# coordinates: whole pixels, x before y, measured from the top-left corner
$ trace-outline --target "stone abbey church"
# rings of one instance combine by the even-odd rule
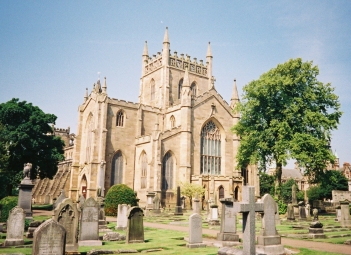
[[[232,96],[229,104],[216,92],[212,70],[213,57],[209,43],[205,62],[183,54],[171,53],[167,28],[164,35],[162,51],[150,57],[146,41],[142,55],[142,75],[140,81],[139,102],[134,103],[112,98],[108,94],[106,77],[103,82],[97,81],[90,93],[86,92],[83,103],[79,107],[78,129],[76,135],[70,134],[70,129],[55,129],[55,134],[61,136],[67,145],[65,151],[65,161],[60,163],[58,172],[53,180],[46,179],[38,181],[33,192],[38,203],[51,202],[63,188],[68,196],[76,201],[80,195],[96,197],[99,193],[103,196],[112,185],[123,183],[136,190],[141,206],[145,205],[148,192],[156,192],[161,199],[163,207],[175,203],[175,190],[178,185],[189,182],[202,185],[206,190],[204,199],[231,197],[240,201],[243,184],[256,186],[256,195],[259,196],[259,181],[256,168],[252,166],[241,170],[236,169],[236,155],[240,141],[238,137],[231,132],[231,127],[238,122],[239,116],[231,111],[239,100],[235,80],[232,90]]]

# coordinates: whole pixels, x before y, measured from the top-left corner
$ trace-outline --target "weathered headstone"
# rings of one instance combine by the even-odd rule
[[[314,221],[310,224],[309,231],[309,238],[317,239],[321,239],[326,238],[326,237],[323,230],[323,224],[317,220],[318,221]]]
[[[263,206],[262,221],[262,226],[259,234],[257,238],[257,252],[260,254],[285,254],[284,248],[281,244],[281,238],[276,229],[275,220],[275,216],[278,212],[277,211],[276,203],[273,198],[269,194],[265,194],[262,199]]]
[[[299,215],[299,220],[301,221],[305,221],[307,220],[305,206],[303,201],[301,201],[298,203]]]
[[[151,212],[156,213],[161,213],[160,206],[160,200],[157,193],[156,193],[155,197],[153,199],[153,211]]]
[[[200,201],[197,194],[196,194],[195,198],[193,200],[193,205],[192,203],[193,209],[193,213],[201,214],[201,208]]]
[[[85,201],[85,197],[82,195],[81,194],[78,200],[78,202],[80,209],[82,207]]]
[[[139,243],[144,242],[144,234],[143,219],[143,215],[144,217],[143,211],[140,207],[136,206],[134,206],[129,209],[127,213],[128,220],[127,229],[126,242],[129,243]]]
[[[182,206],[183,211],[186,210],[186,198],[187,197],[183,196],[181,198],[182,204],[181,202]]]
[[[24,166],[23,174],[24,172],[24,177],[19,186],[18,206],[22,208],[24,210],[26,217],[26,219],[33,220],[31,207],[32,199],[32,190],[35,185],[32,182],[30,178],[30,171],[32,167],[32,164],[28,163]]]
[[[65,238],[66,232],[63,226],[54,220],[53,219],[49,219],[39,226],[34,232],[33,246],[32,251],[32,255],[38,255],[38,254],[42,255],[46,254],[55,255],[65,255]]]
[[[99,204],[93,199],[95,198],[89,197],[84,203],[81,209],[81,220],[80,227],[79,242],[79,246],[97,246],[102,245],[102,243],[99,239]]]
[[[30,222],[28,229],[28,233],[27,231],[26,236],[28,238],[33,238],[34,231],[40,226],[42,222],[38,221],[34,221]]]
[[[221,218],[220,233],[217,234],[217,240],[221,241],[232,242],[237,242],[239,241],[239,237],[237,233],[236,232],[236,214],[233,207],[233,201],[230,197],[226,199],[220,199],[222,206]]]
[[[339,205],[335,207],[336,211],[336,216],[335,221],[339,221],[340,223],[341,219],[341,206]]]
[[[23,234],[24,236],[24,230],[25,214],[24,210],[20,207],[16,206],[10,210],[9,215],[7,222],[7,230],[6,239],[4,243],[4,246],[10,246],[23,245],[24,243]]]
[[[129,209],[127,204],[118,204],[117,222],[116,227],[117,230],[125,230],[127,228],[128,218],[127,214],[128,210]]]
[[[345,201],[340,201],[340,209],[341,213],[340,222],[342,227],[351,227],[351,222],[350,211],[349,207],[350,201],[348,200],[343,200]]]
[[[78,227],[79,215],[78,211],[77,204],[73,202],[70,198],[65,198],[62,202],[58,204],[54,211],[53,219],[59,223],[65,228],[66,232],[66,246],[65,250],[71,254],[78,252]]]
[[[155,196],[155,192],[149,192],[146,194],[147,198],[147,202],[146,209],[153,209],[153,200]]]
[[[53,204],[53,208],[55,209],[63,200],[67,198],[65,194],[65,191],[62,189],[59,196],[55,201]]]
[[[252,186],[244,186],[243,189],[242,202],[234,202],[234,211],[242,213],[243,223],[243,253],[246,255],[255,255],[255,212],[263,212],[263,203],[255,203],[255,188]]]
[[[288,203],[287,208],[287,220],[291,221],[295,221],[294,208],[293,204],[292,203]]]
[[[174,215],[183,215],[181,201],[180,188],[178,185],[177,190],[177,203],[175,209]]]
[[[220,225],[220,223],[218,217],[218,205],[214,204],[210,206],[210,218],[208,222],[208,224],[213,226],[216,225]]]
[[[306,212],[306,218],[307,220],[311,220],[311,216],[310,212],[311,208],[309,203],[307,203],[305,208]]]
[[[189,239],[187,244],[185,245],[189,248],[193,248],[204,247],[207,245],[203,243],[202,236],[202,219],[201,215],[197,214],[198,213],[193,213],[189,218]]]
[[[106,218],[105,213],[104,204],[105,206],[105,198],[101,197],[97,197],[97,202],[99,206],[99,232],[109,232],[110,230],[107,226]]]

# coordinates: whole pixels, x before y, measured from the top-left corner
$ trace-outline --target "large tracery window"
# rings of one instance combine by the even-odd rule
[[[221,138],[220,131],[213,121],[209,121],[203,128],[201,134],[201,167],[200,172],[204,175],[211,175],[220,174],[221,164]]]
[[[118,110],[116,122],[116,126],[118,126],[123,127],[124,123],[124,114],[122,110],[120,110],[119,112]]]
[[[123,161],[123,157],[121,151],[118,151],[114,156],[112,162],[112,167],[111,182],[111,186],[117,184],[122,184],[123,182],[123,165],[124,165]]]
[[[141,187],[142,189],[146,188],[147,176],[147,156],[145,152],[144,152],[141,157]]]
[[[162,190],[166,191],[167,190],[172,190],[173,188],[173,160],[172,156],[170,152],[169,152],[164,156],[163,160],[162,171]]]

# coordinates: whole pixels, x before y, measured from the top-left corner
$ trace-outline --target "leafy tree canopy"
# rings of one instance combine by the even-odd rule
[[[275,191],[274,187],[275,189],[274,183],[275,179],[273,175],[268,175],[267,173],[261,172],[259,173],[260,185],[260,195],[262,196],[266,194],[270,194],[270,195],[274,196]]]
[[[330,171],[326,171],[320,176],[321,181],[319,185],[310,187],[307,193],[309,200],[311,201],[315,200],[332,199],[332,190],[340,190],[347,191],[348,189],[348,181],[346,177],[340,172],[335,170],[328,170]]]
[[[251,82],[243,87],[244,93],[243,100],[235,106],[235,111],[240,113],[241,117],[238,123],[231,129],[242,138],[237,156],[238,168],[246,167],[247,163],[258,164],[261,170],[265,170],[267,164],[275,161],[277,165],[276,180],[281,183],[282,166],[286,165],[288,159],[296,159],[300,166],[304,168],[310,182],[317,182],[320,174],[325,170],[328,163],[334,161],[334,156],[329,147],[332,129],[336,129],[342,114],[337,96],[333,93],[334,89],[329,82],[324,84],[316,79],[320,69],[311,62],[303,62],[300,58],[292,59],[261,75],[259,79]]]
[[[38,107],[15,98],[7,102],[0,104],[0,148],[1,152],[6,152],[7,158],[0,158],[0,172],[1,178],[6,178],[9,186],[18,184],[18,176],[22,177],[21,174],[25,163],[32,163],[31,179],[37,175],[37,170],[40,169],[40,178],[50,177],[54,176],[57,170],[57,163],[64,159],[63,152],[64,143],[61,138],[53,135],[53,131],[50,124],[54,124],[56,120],[56,116],[52,114],[46,114]],[[11,194],[11,189],[10,187],[7,193]]]
[[[200,185],[192,183],[187,183],[181,183],[180,185],[181,195],[185,196],[189,198],[190,205],[192,206],[192,200],[196,195],[197,193],[199,200],[205,193],[205,188],[204,188]]]

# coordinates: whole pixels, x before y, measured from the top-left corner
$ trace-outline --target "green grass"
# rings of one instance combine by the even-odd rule
[[[166,229],[159,229],[144,227],[145,243],[133,244],[126,244],[125,241],[111,242],[103,242],[103,246],[93,247],[80,247],[79,250],[83,255],[87,252],[93,249],[100,249],[116,251],[120,249],[134,249],[140,252],[144,250],[155,249],[160,249],[160,251],[155,251],[150,254],[168,255],[169,254],[180,254],[184,255],[191,254],[217,254],[219,248],[208,246],[210,247],[192,249],[186,248],[186,242],[183,238],[188,235],[186,232],[175,231]],[[282,218],[282,224],[277,227],[279,233],[285,236],[292,234],[297,234],[302,236],[308,234],[309,222],[288,222]],[[324,224],[325,234],[328,236],[351,234],[351,229],[342,229],[339,223],[334,221],[334,215],[326,215],[320,217],[320,221]],[[171,212],[159,215],[148,215],[144,217],[144,221],[151,222],[168,224],[172,222],[187,222],[190,212],[187,213],[182,216],[175,216]],[[321,252],[307,249],[294,247],[293,250],[300,251],[298,254],[305,255],[335,255],[336,253]],[[351,235],[347,237],[336,237],[324,239],[315,239],[312,241],[319,242],[342,244],[346,239],[351,239]],[[0,253],[16,253],[31,254],[31,248],[0,248]],[[42,221],[51,218],[51,216],[35,216],[34,220]],[[111,230],[115,231],[116,222],[111,222],[107,225]],[[219,229],[219,226],[208,226],[206,222],[203,225],[204,228]],[[0,233],[0,243],[5,242],[6,234]],[[213,241],[213,235],[202,234],[204,238],[209,239]],[[25,239],[25,245],[31,245],[33,239]],[[261,226],[261,222],[257,220],[256,231],[258,232]],[[241,232],[241,225],[237,223],[237,231]],[[291,226],[302,226],[304,229],[296,229]],[[125,231],[118,230],[117,232],[125,235]],[[202,218],[207,218],[204,213]],[[240,216],[237,221],[241,220]],[[100,236],[104,234],[100,232]]]

